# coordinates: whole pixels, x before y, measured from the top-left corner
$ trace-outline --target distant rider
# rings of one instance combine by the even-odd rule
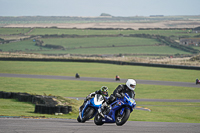
[[[127,80],[125,86],[124,84],[120,84],[113,92],[113,94],[111,94],[111,95],[107,100],[106,102],[102,104],[102,107],[98,110],[100,114],[104,117],[104,116],[101,111],[102,110],[107,107],[108,107],[109,104],[113,103],[116,99],[117,98],[123,98],[125,94],[126,93],[130,94],[128,95],[133,94],[133,96],[131,96],[134,100],[135,96],[135,92],[134,92],[136,85],[136,81],[132,79],[129,79]]]

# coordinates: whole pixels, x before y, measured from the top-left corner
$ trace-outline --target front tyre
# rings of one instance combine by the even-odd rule
[[[101,116],[98,114],[97,114],[94,119],[94,123],[99,126],[104,124],[102,121],[102,116]]]
[[[118,126],[122,126],[125,122],[126,124],[126,122],[128,119],[130,115],[130,109],[125,108],[124,111],[124,112],[121,116],[118,111],[118,114],[117,112],[116,119],[116,125]],[[120,111],[120,110],[119,109],[119,111]]]
[[[80,118],[80,116],[78,116],[77,119],[78,122],[82,122]]]
[[[94,113],[94,108],[88,107],[85,111],[82,118],[81,122],[84,122],[90,118]]]

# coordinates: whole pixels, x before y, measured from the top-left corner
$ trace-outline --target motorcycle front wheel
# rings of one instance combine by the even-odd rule
[[[99,126],[104,124],[102,121],[102,116],[101,116],[98,114],[97,114],[94,119],[94,123],[97,125],[99,125]]]
[[[122,126],[125,122],[126,124],[126,122],[128,119],[130,115],[130,109],[125,108],[123,113],[121,116],[119,112],[120,112],[120,109],[116,116],[116,125],[118,126]]]
[[[81,122],[85,122],[87,120],[92,116],[94,112],[94,108],[90,107],[88,107],[85,111],[83,115],[83,117],[81,121]]]
[[[78,122],[82,122],[80,118],[80,116],[78,116],[77,119]]]

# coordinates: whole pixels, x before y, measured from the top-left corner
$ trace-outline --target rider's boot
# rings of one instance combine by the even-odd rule
[[[102,109],[103,110],[108,106],[106,102],[104,102],[101,107],[101,108],[98,109],[98,113],[104,118],[105,118],[104,114],[102,113]]]
[[[99,108],[98,111],[99,115],[100,114],[104,119],[105,117],[101,110],[103,109]]]

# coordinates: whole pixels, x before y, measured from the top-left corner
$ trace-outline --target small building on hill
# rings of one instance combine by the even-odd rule
[[[200,46],[200,38],[181,38],[180,40],[180,44],[190,46],[188,45],[195,46]]]
[[[200,27],[197,27],[193,29],[193,32],[196,33],[200,33]]]

